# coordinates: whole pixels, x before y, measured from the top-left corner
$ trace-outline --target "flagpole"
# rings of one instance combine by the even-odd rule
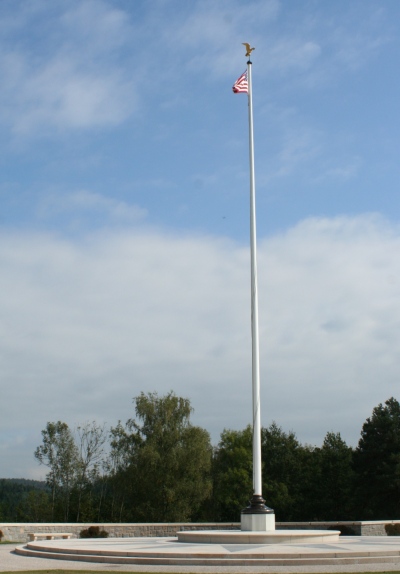
[[[265,505],[265,501],[262,496],[262,471],[261,448],[261,428],[259,346],[257,262],[256,225],[255,177],[254,158],[253,110],[252,103],[252,63],[250,59],[251,50],[249,45],[245,44],[249,58],[247,62],[248,96],[249,145],[250,185],[250,237],[251,259],[251,322],[252,344],[252,395],[253,417],[253,495],[249,506],[242,511],[241,522],[241,530],[263,531],[275,529],[275,520],[274,511]]]
[[[252,340],[252,387],[253,409],[253,493],[262,497],[261,449],[261,428],[260,405],[260,381],[259,358],[259,337],[258,314],[258,292],[257,269],[256,221],[255,184],[254,153],[253,117],[252,102],[252,64],[250,60],[247,62],[248,76],[248,104],[249,126],[249,155],[250,177],[250,234],[251,256],[251,318]]]

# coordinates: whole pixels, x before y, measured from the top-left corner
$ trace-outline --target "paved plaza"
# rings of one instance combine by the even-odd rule
[[[170,538],[104,539],[92,540],[57,540],[15,545],[0,545],[0,571],[44,570],[48,571],[60,569],[83,570],[145,572],[170,572],[201,573],[224,572],[229,573],[244,572],[311,572],[329,572],[400,571],[400,539],[393,537],[342,537],[338,543],[324,544],[285,544],[271,545],[198,544],[182,543]],[[19,555],[15,553],[16,547],[26,549],[28,545],[32,551],[44,552],[41,557]],[[62,559],[49,558],[50,552]]]

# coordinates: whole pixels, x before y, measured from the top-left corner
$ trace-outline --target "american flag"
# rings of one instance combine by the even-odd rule
[[[232,89],[234,93],[248,93],[248,86],[247,69],[236,81],[233,86]]]

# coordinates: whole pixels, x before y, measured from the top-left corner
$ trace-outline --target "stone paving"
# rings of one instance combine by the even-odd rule
[[[97,540],[59,540],[34,543],[38,547],[46,547],[51,550],[94,552],[102,557],[103,562],[85,562],[18,555],[14,553],[16,545],[0,545],[0,572],[30,570],[87,570],[132,572],[227,573],[267,572],[272,573],[363,572],[367,571],[374,572],[400,571],[400,539],[393,537],[342,537],[339,543],[331,544],[268,545],[267,549],[265,545],[211,545],[180,543],[171,539],[162,538]],[[132,554],[136,556],[164,556],[164,562],[168,562],[168,558],[197,556],[198,563],[188,565],[108,563],[110,554],[122,558]],[[267,553],[275,559],[291,557],[293,561],[291,565],[267,564],[251,564],[254,558],[261,557]],[[228,555],[234,558],[250,558],[239,567],[232,558],[226,560],[224,565],[205,565],[210,557],[222,557]],[[327,557],[335,555],[331,564],[296,563],[298,559],[306,556]],[[369,558],[374,556],[381,562],[368,562]],[[368,563],[357,563],[364,560]]]

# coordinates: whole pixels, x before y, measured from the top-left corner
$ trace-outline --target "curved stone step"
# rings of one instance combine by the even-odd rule
[[[252,544],[241,545],[235,544],[193,544],[185,542],[178,542],[176,538],[149,538],[78,540],[32,542],[16,548],[15,552],[19,555],[62,560],[119,564],[210,566],[292,566],[366,564],[389,564],[400,563],[400,541],[381,537],[343,537],[337,543],[272,545]]]

